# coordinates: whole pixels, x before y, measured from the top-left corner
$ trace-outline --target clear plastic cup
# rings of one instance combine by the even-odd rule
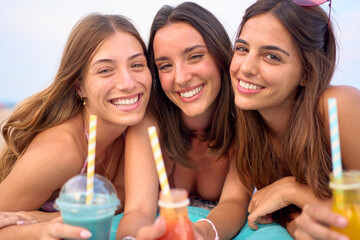
[[[359,239],[360,235],[360,171],[352,170],[343,170],[342,177],[336,180],[331,173],[330,176],[330,187],[333,192],[333,211],[347,218],[349,222],[348,226],[343,229],[339,229],[332,227],[331,228],[339,232],[348,236],[351,240],[355,239]]]
[[[115,211],[119,208],[120,204],[116,191],[112,183],[107,179],[101,175],[95,174],[94,179],[94,194],[92,203],[86,204],[86,190],[87,174],[80,174],[70,179],[64,184],[56,201],[57,206],[61,212],[61,215],[65,223],[70,225],[83,227],[89,230],[92,234],[91,240],[109,239],[112,221]]]

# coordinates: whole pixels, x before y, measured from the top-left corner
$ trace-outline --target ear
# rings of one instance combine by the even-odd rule
[[[75,83],[75,86],[74,84],[76,92],[79,96],[84,97],[85,97],[83,94],[81,87],[81,85],[78,79]]]
[[[304,79],[301,79],[300,83],[298,84],[302,87],[305,87],[306,85],[306,83]]]
[[[303,75],[300,80],[299,84],[301,87],[305,87],[306,85],[306,81],[307,77],[306,74],[303,74]]]

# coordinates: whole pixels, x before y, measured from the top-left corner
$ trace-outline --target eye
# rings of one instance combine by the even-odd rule
[[[170,71],[170,69],[172,66],[173,65],[169,64],[165,63],[167,64],[159,64],[158,66],[158,70],[162,72]]]
[[[264,56],[271,61],[275,61],[280,62],[281,60],[281,58],[275,54],[268,54]]]
[[[191,61],[197,61],[201,59],[204,55],[205,54],[194,54],[190,56],[189,59]]]
[[[132,65],[131,68],[141,68],[145,66],[145,65],[140,63],[136,63]]]
[[[105,68],[101,69],[97,72],[101,74],[104,73],[108,73],[112,72],[112,69],[108,68]]]
[[[242,53],[243,52],[248,52],[248,49],[242,45],[236,45],[235,47],[235,51]]]

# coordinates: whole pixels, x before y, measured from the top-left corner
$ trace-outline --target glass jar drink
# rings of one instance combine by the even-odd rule
[[[159,202],[160,212],[160,216],[164,217],[166,222],[166,231],[164,235],[157,240],[193,240],[195,239],[190,220],[188,216],[187,206],[189,205],[189,201],[188,196],[186,190],[182,189],[171,189],[171,198],[161,193],[160,194]]]
[[[331,228],[347,236],[352,240],[359,239],[360,233],[360,171],[350,170],[345,170],[342,175],[344,175],[339,179],[335,179],[331,173],[330,178],[330,187],[333,193],[333,211],[347,218],[349,222],[348,226],[343,229]]]

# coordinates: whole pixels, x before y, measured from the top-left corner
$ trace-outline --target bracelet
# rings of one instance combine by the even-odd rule
[[[209,222],[207,223],[211,224],[212,227],[215,233],[215,240],[219,240],[218,232],[217,231],[215,227],[215,226],[211,220],[204,218],[202,219],[200,219],[196,222],[204,221]]]
[[[137,239],[131,236],[127,236],[121,239],[124,240],[135,240]]]

